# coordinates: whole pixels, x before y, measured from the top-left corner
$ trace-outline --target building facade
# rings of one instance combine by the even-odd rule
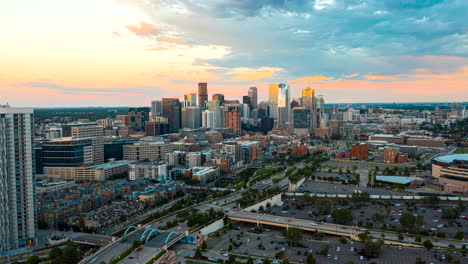
[[[124,160],[141,161],[160,161],[165,159],[165,154],[172,151],[172,145],[162,141],[150,142],[145,142],[141,141],[143,142],[138,142],[132,145],[126,145],[123,147],[124,155]]]
[[[181,127],[181,104],[178,98],[164,98],[162,99],[163,107],[163,117],[167,118],[168,120],[170,133],[177,133]]]
[[[248,96],[250,99],[251,105],[253,108],[257,108],[258,100],[258,91],[256,87],[250,87],[248,91]]]
[[[36,206],[36,195],[34,171],[33,137],[34,137],[33,128],[33,110],[30,108],[12,108],[8,105],[4,106],[0,106],[0,202],[0,244],[0,252],[3,253],[30,245],[35,243],[37,235]]]
[[[104,140],[103,138],[104,134],[104,130],[102,126],[99,126],[95,123],[91,123],[82,125],[78,126],[71,127],[71,136],[75,138],[92,138],[93,159],[93,163],[95,165],[104,163]]]
[[[241,135],[241,111],[240,107],[236,106],[229,106],[227,111],[225,113],[225,126],[226,128],[230,128],[233,134]]]
[[[150,120],[149,119],[150,108],[146,107],[131,107],[129,110],[130,121],[130,125],[135,131],[140,132],[144,131],[145,129],[145,122]]]
[[[203,109],[205,106],[205,104],[208,99],[208,94],[207,83],[205,82],[200,82],[202,83],[198,83],[198,102],[199,106]]]

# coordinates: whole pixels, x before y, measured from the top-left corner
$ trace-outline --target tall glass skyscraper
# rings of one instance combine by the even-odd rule
[[[251,102],[251,106],[254,108],[257,108],[258,100],[258,91],[256,87],[250,87],[248,91],[248,97],[249,97]]]
[[[308,87],[302,90],[302,106],[310,110],[315,109],[315,91],[309,87]]]
[[[269,84],[269,98],[270,116],[277,119],[277,127],[283,127],[288,122],[289,118],[290,109],[289,104],[290,106],[289,85],[281,83],[283,84]]]
[[[34,137],[33,128],[33,110],[30,108],[15,108],[0,105],[0,218],[0,252],[2,253],[29,245],[34,244],[37,234],[36,207],[36,196],[34,172],[33,137]]]

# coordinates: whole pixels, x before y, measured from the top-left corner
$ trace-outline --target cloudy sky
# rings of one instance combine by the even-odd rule
[[[285,82],[291,86],[293,97],[299,96],[301,89],[309,85],[323,95],[327,103],[388,102],[468,101],[468,1],[463,0],[80,0],[17,0],[2,2],[0,20],[0,102],[18,106],[111,106],[148,105],[151,99],[166,97],[180,97],[185,93],[196,92],[197,82],[208,81],[209,94],[220,93],[237,100],[252,86],[258,87],[261,99],[267,98],[267,84]]]

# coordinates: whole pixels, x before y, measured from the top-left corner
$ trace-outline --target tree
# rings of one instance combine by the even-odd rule
[[[325,256],[328,254],[329,248],[326,246],[322,246],[321,250],[320,251],[320,255]]]
[[[416,217],[412,214],[409,212],[404,212],[400,217],[399,222],[400,220],[401,225],[406,228],[410,228],[414,225],[416,221]]]
[[[431,250],[434,246],[432,242],[430,240],[426,240],[423,242],[423,246],[428,250]]]
[[[282,264],[290,264],[289,260],[287,259],[283,259],[281,263]]]
[[[422,240],[422,239],[421,235],[417,235],[415,238],[415,242],[416,242],[420,243]]]
[[[307,255],[306,262],[304,263],[309,264],[316,264],[316,261],[312,253],[310,251]]]
[[[263,262],[263,264],[271,264],[271,261],[268,259],[264,259]]]
[[[35,255],[32,256],[31,256],[26,260],[25,264],[39,264],[41,261],[39,257]]]
[[[48,256],[49,260],[53,260],[62,256],[63,252],[60,248],[56,247],[54,248],[50,251]]]
[[[205,240],[204,239],[201,245],[201,249],[203,250],[206,250],[207,248],[207,244]]]
[[[194,257],[197,259],[201,259],[203,255],[202,256],[202,252],[200,248],[198,246],[195,251],[195,253]]]
[[[439,199],[437,195],[433,194],[430,195],[424,198],[424,202],[428,204],[434,204],[438,203]]]
[[[344,237],[342,237],[338,240],[343,244],[347,244],[347,239]]]
[[[334,209],[331,215],[334,221],[339,224],[348,224],[352,222],[353,221],[353,217],[351,209]]]
[[[442,218],[447,219],[453,219],[457,218],[460,214],[461,210],[457,207],[452,207],[454,208],[449,208],[445,211],[442,214]]]
[[[377,256],[379,255],[381,247],[382,247],[384,243],[382,239],[379,239],[370,237],[366,239],[366,240],[364,243],[364,251],[367,255],[376,257]]]
[[[402,241],[403,239],[404,241],[404,236],[400,233],[398,235],[398,240]]]
[[[454,236],[455,239],[462,240],[464,237],[464,232],[460,231],[458,231]]]
[[[229,254],[229,263],[236,263],[236,256],[231,254]]]
[[[71,243],[68,243],[64,250],[63,251],[63,263],[66,264],[76,264],[79,262],[80,258],[79,253],[75,246]]]
[[[300,241],[301,241],[303,234],[303,230],[296,228],[290,228],[285,231],[284,236],[286,239],[290,240],[293,246],[297,246]]]
[[[259,250],[263,249],[263,245],[262,242],[258,242],[260,243],[257,245],[257,247]]]
[[[316,208],[317,208],[319,212],[324,212],[326,213],[330,211],[331,209],[331,202],[330,200],[322,199],[316,199],[314,204]]]
[[[254,264],[253,259],[249,256],[247,260],[246,264]]]

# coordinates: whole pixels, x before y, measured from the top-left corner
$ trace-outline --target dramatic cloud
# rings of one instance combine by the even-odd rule
[[[394,58],[408,56],[412,57],[437,56],[466,57],[468,48],[467,22],[463,13],[468,7],[468,2],[461,0],[442,1],[416,0],[395,1],[391,0],[319,0],[313,1],[301,0],[293,1],[277,0],[253,1],[241,0],[237,1],[167,0],[146,0],[147,8],[153,16],[155,21],[169,24],[185,34],[196,39],[198,43],[206,43],[231,47],[232,54],[219,59],[207,60],[206,63],[222,67],[277,67],[287,69],[290,75],[298,78],[305,75],[318,74],[340,76],[349,71],[368,73],[372,75],[383,75],[400,73],[418,68],[417,61],[398,61]]]

